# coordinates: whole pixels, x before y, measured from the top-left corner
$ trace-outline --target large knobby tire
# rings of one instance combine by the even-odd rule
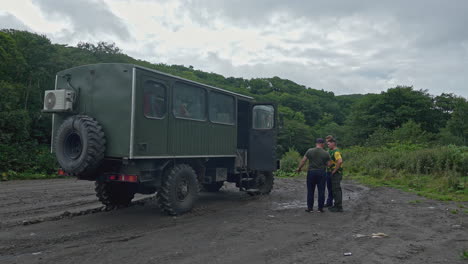
[[[95,185],[96,196],[98,197],[100,202],[110,209],[124,207],[128,206],[131,202],[134,197],[136,190],[136,185],[133,183],[111,182],[96,182]]]
[[[201,191],[206,192],[218,192],[222,186],[223,186],[224,182],[213,182],[215,183],[206,184],[202,184],[202,186]]]
[[[58,161],[62,169],[69,174],[77,176],[83,179],[93,179],[96,171],[104,158],[106,139],[102,128],[96,120],[90,117],[82,115],[76,115],[65,120],[58,129],[55,139],[55,153]]]
[[[261,172],[257,172],[255,176],[255,189],[259,190],[258,191],[254,192],[247,192],[251,195],[268,195],[272,191],[274,183],[274,179],[273,174],[272,172],[262,171]]]
[[[177,164],[166,173],[161,186],[157,193],[158,204],[164,212],[170,215],[177,215],[185,213],[192,209],[198,197],[199,188],[196,174],[191,166],[184,164]]]

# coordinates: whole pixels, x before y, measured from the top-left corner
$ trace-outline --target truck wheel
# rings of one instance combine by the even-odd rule
[[[206,184],[202,184],[202,188],[201,191],[208,192],[218,192],[222,186],[223,186],[224,182],[214,182],[216,183]]]
[[[133,198],[136,191],[136,186],[133,184],[117,182],[96,182],[95,185],[96,196],[98,197],[100,202],[108,208],[118,208],[128,206]]]
[[[65,172],[83,179],[92,179],[96,170],[99,166],[104,158],[106,140],[102,128],[96,120],[90,117],[82,115],[77,115],[66,119],[58,129],[55,144],[55,151],[57,159],[60,165]]]
[[[258,172],[256,176],[255,183],[255,188],[259,191],[255,192],[247,192],[251,195],[266,195],[270,193],[273,188],[274,179],[273,174],[272,172]]]
[[[157,193],[157,197],[160,208],[166,213],[170,215],[178,215],[190,211],[193,207],[197,199],[199,188],[197,178],[195,172],[189,165],[183,164],[179,164],[170,169],[164,178],[161,186]]]

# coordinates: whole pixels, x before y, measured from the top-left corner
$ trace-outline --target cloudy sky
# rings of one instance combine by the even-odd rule
[[[80,41],[95,43],[99,41],[113,42],[130,56],[156,63],[192,65],[197,69],[229,76],[248,78],[279,76],[309,87],[331,91],[338,95],[358,93],[378,93],[396,85],[411,85],[418,89],[427,89],[433,96],[446,92],[468,97],[468,0],[397,0],[387,1],[365,0],[130,0],[0,0],[0,28],[23,29],[47,35],[52,42],[75,46]]]

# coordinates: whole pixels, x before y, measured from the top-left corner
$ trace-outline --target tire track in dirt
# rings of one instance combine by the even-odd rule
[[[106,210],[96,197],[94,189],[94,182],[86,181],[80,181],[70,178],[66,179],[34,180],[2,182],[0,185],[0,229],[13,226],[35,224],[47,221],[56,221],[64,218],[100,212]],[[132,204],[141,203],[148,199],[149,195],[137,195]]]

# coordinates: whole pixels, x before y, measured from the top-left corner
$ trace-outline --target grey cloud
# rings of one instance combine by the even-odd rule
[[[0,29],[12,29],[25,30],[29,30],[31,29],[27,26],[20,20],[15,16],[7,12],[5,13],[0,13]]]
[[[206,49],[194,50],[189,46],[185,50],[173,51],[163,54],[158,51],[158,45],[164,46],[164,40],[156,41],[154,37],[148,37],[143,44],[136,44],[130,39],[131,34],[122,20],[110,11],[105,2],[101,0],[65,1],[51,0],[32,0],[49,19],[70,21],[72,26],[57,33],[54,38],[69,44],[71,39],[76,40],[117,36],[124,40],[122,44],[131,55],[155,62],[190,65],[202,70],[216,72],[224,75],[248,78],[279,76],[310,87],[332,91],[338,94],[378,92],[399,85],[412,85],[417,89],[428,89],[431,94],[451,92],[468,97],[468,34],[465,28],[468,23],[468,1],[460,0],[444,1],[440,0],[390,1],[361,0],[357,1],[292,0],[288,1],[280,0],[237,1],[225,0],[183,0],[177,13],[195,20],[204,28],[215,27],[213,21],[259,31],[260,37],[276,39],[266,48],[265,53],[254,51],[243,52],[249,56],[248,61],[241,65],[234,65],[229,58],[221,57],[215,52]],[[175,32],[183,25],[163,16],[156,19]],[[342,42],[329,39],[332,33],[344,33],[355,38]],[[11,16],[0,15],[0,25],[22,22]],[[287,39],[290,35],[281,33],[301,29],[294,39]],[[235,42],[229,47],[222,48],[233,51],[240,49]],[[286,58],[282,61],[269,55],[279,55]]]
[[[195,52],[191,55],[181,54],[180,56],[171,58],[171,63],[189,65],[193,65],[199,69],[218,73],[229,76],[248,78],[266,78],[277,76],[317,89],[322,89],[333,92],[338,95],[344,94],[367,93],[377,93],[398,85],[411,85],[418,89],[428,89],[431,94],[436,95],[446,92],[452,92],[458,95],[467,96],[465,87],[468,82],[468,57],[455,58],[459,53],[444,53],[448,58],[441,60],[442,54],[431,54],[438,63],[432,63],[431,55],[414,52],[413,56],[423,56],[414,63],[407,63],[404,56],[392,58],[392,55],[376,54],[365,61],[355,57],[349,56],[342,60],[340,65],[334,66],[330,64],[325,60],[303,63],[287,61],[283,62],[270,62],[266,61],[247,65],[234,65],[230,59],[220,57],[216,52],[209,52],[203,56],[198,56]],[[321,51],[313,50],[308,52],[316,53]],[[326,54],[331,56],[340,56],[336,54]]]
[[[468,1],[460,0],[443,1],[439,0],[429,0],[407,1],[402,0],[386,1],[363,0],[357,1],[289,0],[230,1],[226,0],[187,0],[184,6],[191,16],[201,24],[209,25],[214,18],[233,25],[262,29],[262,36],[278,35],[280,31],[292,30],[297,28],[313,26],[316,31],[304,31],[300,39],[283,39],[281,43],[276,43],[267,47],[268,52],[294,58],[307,58],[306,65],[289,61],[272,63],[253,60],[255,65],[233,67],[228,61],[212,58],[221,71],[252,77],[253,72],[266,77],[277,75],[309,86],[333,91],[339,94],[347,92],[360,93],[384,90],[395,85],[413,85],[417,89],[427,89],[434,94],[451,91],[463,96],[468,96],[466,85],[468,77],[468,32],[465,27],[468,23]],[[342,32],[357,38],[347,43],[336,43],[329,40],[327,33]],[[302,46],[311,43],[316,44],[322,48],[316,49]],[[208,62],[203,62],[202,65],[216,71]]]
[[[110,8],[101,0],[88,0],[74,1],[52,0],[32,0],[40,9],[44,14],[58,21],[63,20],[71,22],[73,28],[69,31],[74,32],[69,38],[86,38],[90,36],[102,41],[101,35],[107,35],[116,36],[123,40],[129,39],[131,35],[125,24],[121,19],[111,12]]]
[[[210,72],[214,72],[228,76],[247,78],[269,78],[275,76],[291,80],[299,84],[316,89],[324,89],[328,91],[332,91],[338,94],[368,93],[371,92],[382,91],[389,87],[384,81],[378,80],[379,84],[376,84],[376,80],[357,75],[345,74],[346,70],[330,67],[321,68],[313,65],[306,65],[299,63],[290,62],[278,63],[269,63],[267,62],[249,65],[233,65],[229,59],[221,58],[216,52],[209,52],[203,57],[195,55],[172,57],[172,63],[176,64],[193,65],[195,68]],[[341,74],[340,78],[335,77]]]
[[[290,57],[302,58],[304,57],[308,58],[321,59],[332,59],[348,57],[336,51],[328,49],[310,48],[283,48],[279,46],[275,46],[269,45],[265,48],[276,52],[277,52]]]
[[[203,23],[209,24],[213,17],[220,17],[228,20],[235,24],[239,23],[260,26],[268,25],[272,16],[276,14],[288,14],[291,21],[304,18],[310,21],[316,22],[323,18],[333,17],[339,19],[345,17],[366,17],[375,23],[379,23],[380,19],[387,16],[393,17],[400,22],[401,29],[408,36],[416,35],[418,43],[429,45],[440,42],[458,41],[462,39],[468,39],[468,35],[465,28],[468,23],[468,17],[465,12],[468,8],[468,1],[460,0],[445,1],[439,0],[428,0],[410,1],[402,0],[386,1],[364,0],[354,1],[292,0],[288,1],[280,0],[237,1],[223,0],[183,0],[185,9],[190,11],[193,18]]]

